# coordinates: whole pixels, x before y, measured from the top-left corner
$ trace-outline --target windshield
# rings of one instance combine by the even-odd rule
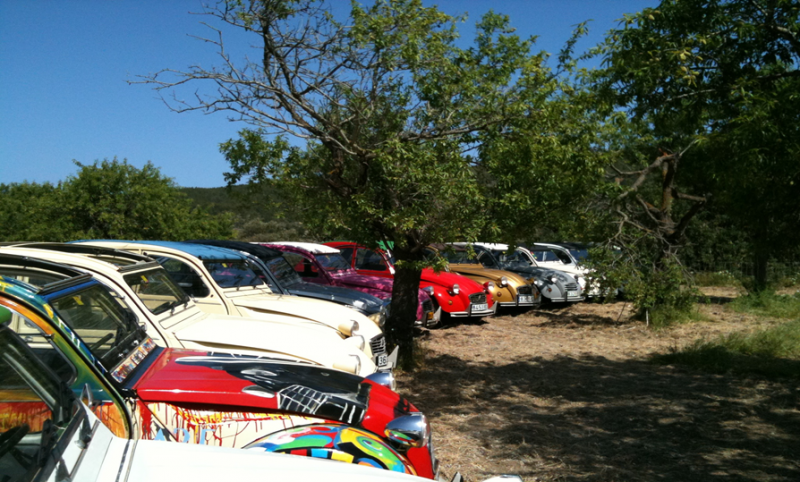
[[[285,287],[287,287],[302,282],[302,278],[297,273],[291,265],[282,257],[276,257],[270,259],[264,260],[265,265],[277,280]]]
[[[587,249],[570,249],[569,251],[576,260],[581,261],[587,260],[589,258],[589,254]]]
[[[138,346],[140,342],[146,335],[135,322],[135,316],[125,311],[106,289],[99,285],[93,285],[87,288],[76,290],[64,295],[56,293],[47,298],[59,316],[83,341],[106,369],[112,368],[132,350]]]
[[[468,251],[455,251],[445,250],[440,253],[449,263],[454,264],[470,264],[479,265],[481,264],[476,257],[470,258]]]
[[[179,287],[175,283],[163,269],[153,269],[142,272],[127,274],[123,277],[126,283],[139,298],[151,313],[158,315],[189,301],[188,295]]]
[[[220,287],[225,288],[265,285],[265,284],[253,270],[247,261],[243,260],[203,260],[204,265],[214,280]]]
[[[341,254],[337,253],[330,254],[317,254],[315,257],[317,261],[321,264],[326,271],[331,271],[346,270],[350,268],[349,264]]]
[[[492,252],[499,261],[500,265],[506,268],[514,270],[515,269],[521,269],[530,268],[531,266],[526,257],[518,251],[514,251],[510,253],[503,252],[498,250],[493,250]]]

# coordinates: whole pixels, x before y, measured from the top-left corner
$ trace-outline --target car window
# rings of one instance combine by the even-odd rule
[[[340,248],[340,252],[343,258],[347,261],[349,265],[352,265],[352,258],[354,249],[351,247],[342,247],[344,248]]]
[[[2,306],[0,306],[0,310],[12,314],[6,325],[6,326],[19,335],[22,340],[27,344],[41,361],[46,365],[63,381],[69,385],[73,382],[76,376],[76,371],[73,365],[53,343],[51,336],[46,336],[36,324],[25,315],[13,309]]]
[[[380,254],[368,249],[359,248],[357,253],[356,264],[356,269],[370,270],[375,271],[387,271],[388,269],[385,262]]]
[[[285,258],[279,256],[265,260],[264,259],[265,264],[275,278],[285,287],[289,287],[299,282],[303,282],[298,274]]]
[[[187,263],[174,258],[164,256],[156,258],[157,262],[161,264],[178,286],[179,286],[188,294],[196,298],[203,298],[208,296],[212,293],[209,288],[205,283],[201,275],[191,266]]]
[[[282,253],[284,258],[302,278],[316,278],[320,276],[317,268],[310,260],[299,254],[290,252]]]
[[[557,249],[554,249],[553,252],[556,257],[557,257],[556,261],[560,261],[565,264],[570,264],[572,263],[572,259],[568,253],[568,252]]]
[[[124,281],[139,298],[149,311],[157,315],[165,312],[175,307],[188,301],[188,296],[180,287],[176,285],[168,273],[164,269],[157,268],[136,273],[127,274],[123,276]]]
[[[490,253],[486,251],[479,251],[477,258],[478,260],[484,267],[494,269],[498,268],[497,264]]]
[[[250,264],[245,260],[203,260],[203,264],[211,276],[218,285],[223,288],[227,288],[264,285],[265,284],[253,270]]]

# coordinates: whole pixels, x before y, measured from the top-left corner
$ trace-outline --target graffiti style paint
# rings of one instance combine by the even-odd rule
[[[27,424],[29,427],[30,432],[38,432],[42,431],[45,421],[52,418],[52,412],[43,401],[23,401],[13,400],[16,394],[9,391],[2,391],[0,394],[0,433],[5,432],[12,428]],[[37,396],[33,395],[33,400],[38,400]],[[6,395],[12,395],[8,399]]]
[[[287,430],[264,437],[253,443],[246,446],[244,449],[259,450],[328,459],[368,466],[409,474],[416,475],[409,462],[401,455],[376,436],[365,431],[339,424],[322,424],[300,427]]]

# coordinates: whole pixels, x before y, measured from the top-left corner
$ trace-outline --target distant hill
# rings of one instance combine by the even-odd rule
[[[231,213],[234,219],[234,228],[236,232],[236,238],[245,241],[276,241],[281,240],[304,241],[311,241],[315,240],[305,229],[302,224],[294,218],[290,212],[285,212],[279,208],[275,207],[275,203],[281,203],[281,197],[274,191],[263,190],[258,192],[252,192],[246,185],[232,187],[201,188],[184,187],[180,188],[192,201],[193,205],[214,214]]]

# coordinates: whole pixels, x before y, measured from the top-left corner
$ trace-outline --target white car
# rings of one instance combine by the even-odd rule
[[[543,267],[547,267],[560,270],[572,274],[577,275],[581,277],[581,285],[587,297],[599,296],[601,291],[595,286],[591,286],[587,288],[587,279],[593,276],[594,270],[581,266],[568,249],[554,244],[542,243],[535,243],[530,245],[526,245],[517,249],[525,255],[531,263]]]
[[[0,274],[10,275],[32,284],[41,284],[76,275],[59,271],[58,266],[38,266],[32,261],[18,261],[13,258],[25,258],[59,264],[89,274],[118,294],[120,299],[147,328],[148,335],[160,346],[175,348],[199,349],[228,353],[271,356],[296,361],[303,361],[363,376],[377,375],[381,378],[387,378],[388,373],[380,373],[368,354],[330,328],[310,321],[304,322],[281,315],[266,315],[259,319],[204,313],[172,280],[158,263],[141,256],[137,263],[121,251],[119,257],[126,256],[126,266],[120,266],[84,255],[43,249],[47,244],[38,248],[0,247]]]
[[[189,243],[154,241],[93,240],[74,243],[117,249],[145,255],[156,259],[179,285],[191,296],[202,311],[212,314],[224,314],[249,318],[270,318],[278,314],[302,322],[315,322],[332,328],[340,332],[347,341],[365,352],[380,369],[391,369],[393,356],[387,355],[385,337],[377,323],[356,311],[331,302],[273,293],[257,272],[257,267],[242,253],[229,249]]]

